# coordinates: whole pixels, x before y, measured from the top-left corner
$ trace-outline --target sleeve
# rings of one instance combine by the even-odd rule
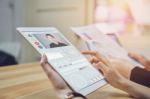
[[[145,86],[150,87],[150,71],[143,69],[139,67],[134,67],[136,68],[132,69],[131,73],[130,80],[134,82]]]

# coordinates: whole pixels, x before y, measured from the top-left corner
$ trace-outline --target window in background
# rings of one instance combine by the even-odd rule
[[[114,32],[118,34],[119,35],[128,33],[141,34],[144,32],[142,30],[144,25],[150,26],[150,14],[149,16],[150,10],[150,1],[148,0],[97,0],[96,7],[95,18],[95,22],[98,23],[104,32],[109,32],[107,31],[104,30],[111,30],[110,32]],[[143,10],[140,10],[141,9]]]

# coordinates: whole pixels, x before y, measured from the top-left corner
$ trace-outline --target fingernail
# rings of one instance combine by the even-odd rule
[[[45,56],[45,53],[42,55]]]
[[[46,56],[45,52],[43,55],[44,59]]]

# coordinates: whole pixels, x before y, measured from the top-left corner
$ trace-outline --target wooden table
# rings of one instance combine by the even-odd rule
[[[0,99],[56,99],[55,91],[54,91],[52,86],[46,75],[40,66],[41,65],[37,62],[38,63],[32,63],[19,65],[13,66],[4,67],[0,67]],[[88,99],[131,99],[128,94],[122,91],[112,87],[108,84],[88,96]]]

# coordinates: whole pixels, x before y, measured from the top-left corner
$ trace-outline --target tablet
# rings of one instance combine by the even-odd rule
[[[80,93],[85,96],[99,88],[107,83],[104,79],[103,75],[89,63],[87,59],[61,34],[56,28],[50,27],[35,27],[31,28],[27,27],[19,27],[21,28],[17,28],[17,29],[22,36],[42,55],[42,54],[46,54],[49,64],[51,64],[52,68],[56,70],[56,72],[60,75],[73,91]]]

